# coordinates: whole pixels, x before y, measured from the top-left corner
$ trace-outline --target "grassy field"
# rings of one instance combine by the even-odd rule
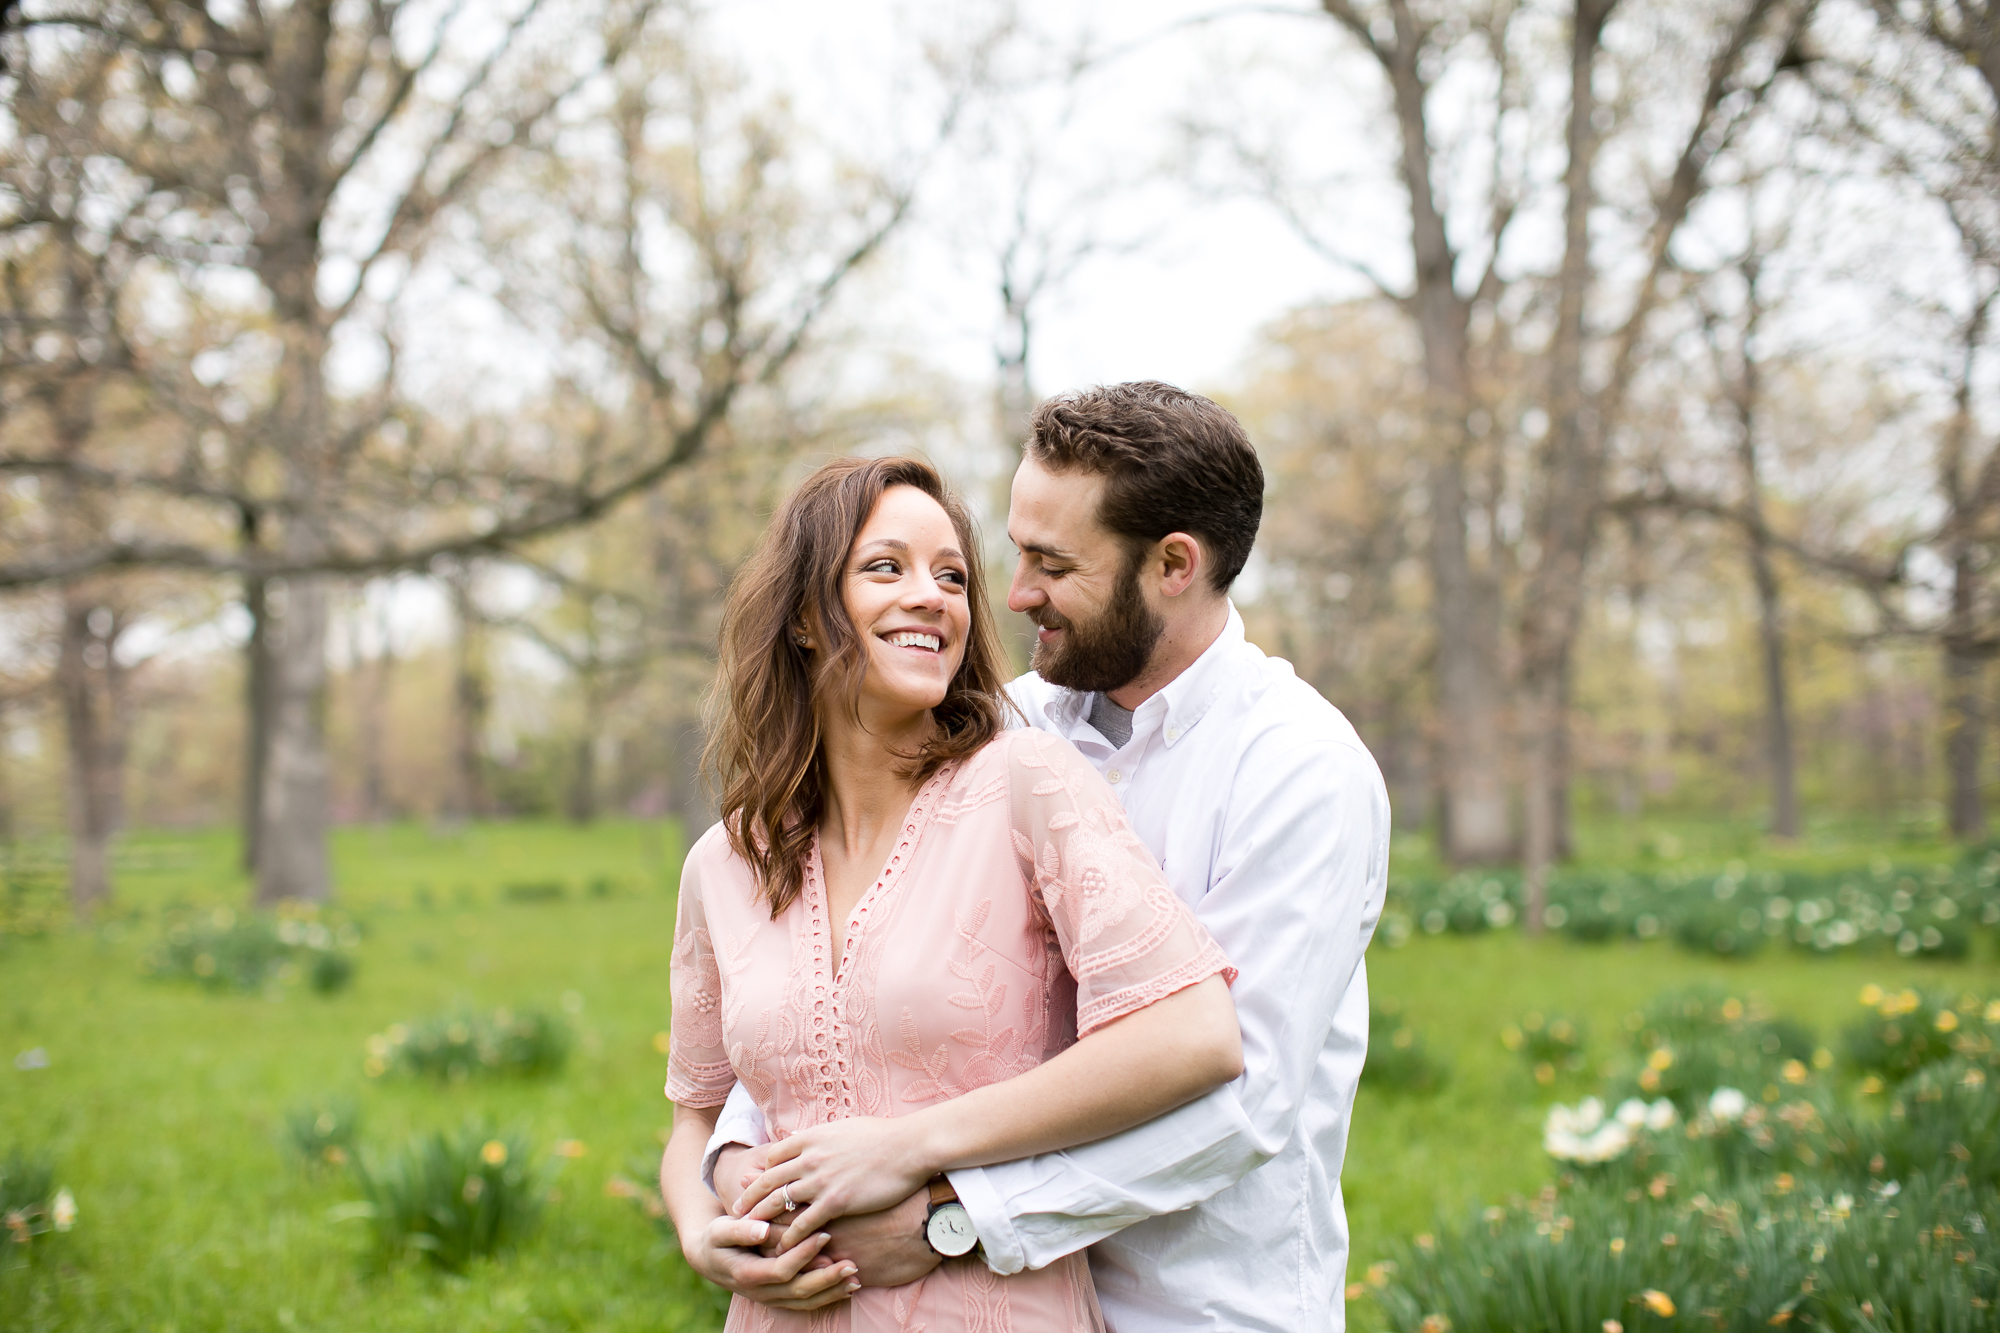
[[[291,985],[276,996],[221,994],[144,976],[143,961],[172,905],[240,905],[248,893],[225,836],[157,835],[131,839],[121,859],[121,911],[97,928],[0,941],[0,1147],[49,1150],[81,1216],[33,1269],[0,1271],[0,1327],[11,1329],[685,1329],[718,1327],[717,1306],[630,1200],[606,1194],[607,1182],[656,1149],[669,1109],[659,1093],[678,838],[662,826],[611,822],[586,831],[553,826],[478,827],[440,835],[415,826],[342,831],[336,853],[343,905],[365,930],[353,986],[328,998]],[[1921,964],[1887,957],[1819,959],[1774,950],[1748,964],[1691,956],[1667,944],[1589,946],[1500,934],[1420,939],[1370,955],[1371,985],[1449,1066],[1442,1088],[1422,1097],[1363,1087],[1344,1177],[1357,1268],[1444,1215],[1537,1187],[1550,1173],[1538,1139],[1545,1105],[1590,1091],[1629,1011],[1667,988],[1712,981],[1833,1035],[1854,1015],[1863,983],[2000,991],[1990,937],[1968,962]],[[459,1278],[365,1264],[366,1230],[336,1211],[359,1196],[342,1172],[305,1169],[283,1139],[288,1109],[345,1093],[361,1104],[363,1145],[384,1146],[476,1116],[526,1128],[542,1148],[573,1138],[587,1150],[559,1166],[558,1199],[528,1244]],[[432,1084],[363,1075],[366,1039],[391,1025],[464,1005],[541,1005],[572,1016],[578,1044],[565,1072],[553,1080]],[[1587,1068],[1543,1087],[1499,1040],[1500,1028],[1533,1010],[1582,1018],[1591,1032]],[[40,1048],[47,1067],[16,1068],[15,1054]],[[1867,856],[1859,845],[1812,854]]]

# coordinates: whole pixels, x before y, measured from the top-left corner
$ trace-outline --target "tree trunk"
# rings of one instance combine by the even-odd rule
[[[689,714],[674,730],[672,749],[674,808],[682,827],[684,846],[690,846],[718,820],[718,813],[701,770],[701,763],[705,734],[698,717]]]
[[[565,803],[565,812],[570,822],[581,826],[593,823],[597,815],[596,737],[594,733],[581,736],[575,741],[571,780]]]
[[[362,801],[366,817],[373,822],[385,820],[389,812],[387,734],[395,659],[389,639],[389,618],[385,610],[380,620],[381,640],[377,656],[366,664],[360,706],[360,724],[362,756]]]
[[[483,744],[490,702],[485,671],[484,625],[472,592],[472,571],[461,567],[446,581],[458,630],[454,654],[452,751],[452,790],[448,798],[448,814],[457,819],[472,820],[488,813],[483,760]]]
[[[290,507],[282,538],[286,556],[307,566],[326,552],[321,520],[332,459],[325,365],[329,336],[318,294],[318,259],[328,194],[329,149],[338,124],[328,113],[332,0],[312,0],[292,6],[284,40],[274,48],[272,96],[286,130],[276,141],[285,186],[264,198],[270,218],[259,248],[259,277],[272,299],[274,333],[280,339],[279,394],[271,419],[285,464],[284,483]],[[280,636],[269,655],[269,717],[257,835],[257,902],[324,901],[332,895],[329,858],[329,766],[326,742],[326,643],[332,580],[319,574],[287,578]]]
[[[1469,331],[1471,306],[1455,287],[1456,258],[1435,193],[1419,28],[1407,4],[1392,5],[1396,39],[1393,45],[1373,45],[1389,81],[1400,137],[1399,171],[1409,197],[1415,292],[1414,308],[1423,347],[1427,446],[1431,453],[1429,500],[1431,569],[1441,724],[1439,745],[1444,806],[1440,822],[1445,856],[1456,863],[1502,860],[1512,849],[1504,757],[1497,587],[1474,571],[1466,538],[1468,511],[1466,468],[1473,441],[1467,422],[1473,405]],[[1368,30],[1349,9],[1329,4],[1326,8],[1358,32]]]
[[[280,635],[272,655],[270,728],[260,812],[257,903],[266,905],[288,900],[326,902],[332,891],[328,851],[329,771],[325,738],[327,672],[324,652],[329,616],[328,580],[318,576],[299,576],[286,579]]]
[[[1587,401],[1583,381],[1584,312],[1592,278],[1589,220],[1594,203],[1593,168],[1599,144],[1593,74],[1604,26],[1616,0],[1578,0],[1572,15],[1570,104],[1566,131],[1565,234],[1550,355],[1550,427],[1544,450],[1536,568],[1529,582],[1522,618],[1522,746],[1524,762],[1524,927],[1532,934],[1542,930],[1548,874],[1558,851],[1557,787],[1567,790],[1566,681],[1582,613],[1582,587],[1594,523],[1601,465],[1601,426]]]
[[[65,721],[67,748],[67,811],[71,842],[71,903],[79,915],[87,915],[112,897],[110,846],[122,822],[122,782],[127,720],[122,673],[115,652],[122,626],[113,612],[72,588],[64,590],[58,680]]]
[[[11,847],[15,837],[15,816],[11,778],[8,743],[11,733],[10,725],[7,720],[7,700],[0,697],[0,847]]]
[[[1961,549],[1954,561],[1951,616],[1952,628],[1944,637],[1944,721],[1946,762],[1949,785],[1949,827],[1953,837],[1970,842],[1985,837],[1986,825],[1981,784],[1985,712],[1983,695],[1986,655],[1970,642],[1976,574],[1970,556]]]
[[[250,632],[244,647],[244,770],[241,797],[241,863],[246,872],[256,873],[258,841],[262,825],[263,782],[270,741],[271,711],[271,654],[267,581],[259,576],[244,579],[244,606],[250,618]]]
[[[1442,853],[1455,865],[1503,860],[1513,849],[1501,721],[1502,689],[1498,661],[1497,590],[1473,571],[1466,542],[1466,503],[1462,441],[1440,444],[1442,452],[1430,472],[1430,555],[1441,725],[1439,741],[1440,829]],[[1441,405],[1431,416],[1436,430],[1446,435],[1463,430],[1463,412]]]
[[[1767,534],[1763,527],[1755,442],[1746,435],[1740,446],[1752,526],[1749,544],[1749,559],[1759,607],[1759,634],[1766,704],[1765,749],[1772,799],[1771,836],[1795,840],[1801,832],[1789,698],[1782,598]]]

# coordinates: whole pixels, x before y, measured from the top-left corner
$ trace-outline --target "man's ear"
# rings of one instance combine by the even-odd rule
[[[1160,575],[1159,591],[1166,597],[1176,597],[1193,585],[1201,573],[1205,558],[1205,552],[1198,537],[1182,532],[1172,532],[1155,544],[1155,568]]]

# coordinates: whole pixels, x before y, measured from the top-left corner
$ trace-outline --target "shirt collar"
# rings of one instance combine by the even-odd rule
[[[1170,748],[1198,722],[1216,700],[1229,674],[1227,662],[1246,642],[1243,619],[1231,601],[1226,623],[1216,639],[1188,668],[1134,711],[1134,735],[1151,730],[1157,719],[1166,743]],[[1048,710],[1067,728],[1087,717],[1092,692],[1063,689]]]

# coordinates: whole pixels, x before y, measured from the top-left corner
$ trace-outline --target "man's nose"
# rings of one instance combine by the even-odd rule
[[[1043,603],[1047,600],[1045,591],[1033,584],[1028,557],[1024,556],[1019,560],[1011,581],[1007,599],[1007,607],[1013,612],[1024,613]]]

